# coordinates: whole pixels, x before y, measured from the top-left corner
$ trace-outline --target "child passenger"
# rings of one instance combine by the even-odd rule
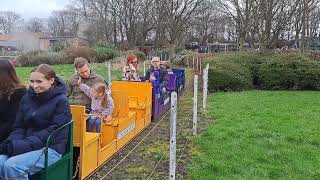
[[[101,131],[101,115],[102,115],[104,123],[105,123],[111,119],[113,110],[114,108],[114,102],[112,98],[110,89],[107,88],[105,84],[101,83],[95,83],[91,88],[85,84],[81,82],[81,78],[80,77],[78,83],[80,88],[91,100],[91,109],[90,114],[97,115],[96,117],[94,116],[89,116],[87,119],[87,131],[89,132],[93,132],[93,128],[95,125],[96,129],[96,132],[100,133]]]

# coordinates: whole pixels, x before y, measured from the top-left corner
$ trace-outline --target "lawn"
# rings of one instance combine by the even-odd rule
[[[245,92],[225,93],[218,93],[208,96],[208,116],[214,118],[214,121],[205,132],[194,140],[199,153],[196,153],[192,159],[189,171],[189,177],[192,179],[320,179],[320,102],[320,93],[309,91],[249,91]]]
[[[71,64],[65,64],[61,65],[53,65],[54,68],[57,75],[58,76],[65,80],[67,80],[75,73],[74,66]],[[105,64],[91,64],[90,66],[92,70],[93,70],[100,75],[101,75],[106,81],[108,77],[107,72],[107,68]],[[26,83],[28,83],[29,76],[30,72],[32,69],[32,67],[17,67],[16,70],[19,77],[20,78]],[[113,80],[117,80],[121,79],[121,76],[120,69],[113,69],[112,72],[112,78]]]

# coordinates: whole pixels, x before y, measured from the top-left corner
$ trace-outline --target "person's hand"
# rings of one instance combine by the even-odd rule
[[[78,83],[79,86],[82,82],[82,78],[80,76],[77,83]]]
[[[150,76],[150,81],[152,81],[156,80],[155,76]]]
[[[112,117],[109,115],[107,116],[103,119],[103,122],[106,123],[111,120]]]

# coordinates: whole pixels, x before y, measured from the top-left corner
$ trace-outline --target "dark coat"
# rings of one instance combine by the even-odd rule
[[[153,72],[155,76],[156,79],[160,81],[160,87],[163,88],[161,87],[166,87],[167,83],[167,74],[168,74],[167,70],[161,67],[159,69],[155,70],[153,66],[151,66],[150,70],[146,73],[145,80],[149,80],[150,78],[150,73]]]
[[[36,94],[33,89],[29,87],[27,94],[22,98],[14,127],[12,132],[2,145],[4,144],[5,153],[13,156],[40,149],[45,147],[48,136],[55,130],[64,124],[70,121],[72,117],[68,100],[65,95],[66,91],[65,83],[61,79],[56,79],[56,86],[45,92]],[[52,138],[51,148],[61,154],[65,152],[68,139],[68,128],[66,128]]]
[[[16,89],[14,93],[12,95],[5,97],[0,98],[0,143],[2,143],[8,136],[11,131],[16,118],[16,113],[18,112],[19,106],[20,101],[23,96],[26,92],[26,88],[18,88],[20,89]]]

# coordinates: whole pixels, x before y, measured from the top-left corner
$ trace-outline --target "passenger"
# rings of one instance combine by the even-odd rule
[[[0,143],[1,143],[7,138],[9,134],[12,130],[12,127],[15,121],[16,115],[18,111],[20,101],[23,96],[26,92],[26,88],[21,82],[17,76],[16,72],[14,68],[11,63],[7,60],[0,60],[0,125],[1,123],[0,130]]]
[[[95,124],[96,130],[96,132],[100,133],[101,131],[101,118],[99,117],[101,114],[104,118],[103,121],[105,123],[111,119],[113,110],[114,108],[114,102],[112,98],[110,89],[107,88],[105,84],[101,83],[98,83],[94,84],[92,88],[81,82],[81,78],[80,77],[78,83],[80,88],[87,96],[91,98],[91,109],[90,114],[97,115],[97,116],[97,117],[91,116],[88,117],[87,122],[87,131],[89,132],[93,132],[93,128]]]
[[[166,78],[167,74],[167,70],[161,67],[160,59],[159,57],[155,57],[151,59],[152,66],[145,76],[145,80],[148,81],[159,80],[160,84],[160,88],[164,93],[166,90],[167,80]]]
[[[47,139],[51,133],[72,119],[68,100],[65,95],[66,91],[65,83],[59,78],[56,75],[53,69],[48,64],[41,64],[32,70],[30,74],[30,80],[31,84],[27,92],[21,100],[15,123],[14,122],[13,130],[5,141],[0,144],[0,176],[6,179],[15,179],[28,180],[28,175],[32,175],[44,168],[45,156],[45,151],[48,151],[48,164],[50,165],[58,161],[65,152],[68,139],[68,128],[63,129],[61,132],[52,137],[52,140],[49,148],[45,149]]]
[[[127,61],[126,66],[123,67],[122,74],[122,80],[127,81],[141,81],[139,76],[137,72],[138,64],[138,60],[136,56],[132,54],[129,54],[127,58]]]
[[[173,73],[170,67],[170,66],[165,63],[162,63],[160,64],[161,68],[165,69],[168,73],[168,74],[172,73],[171,74]]]
[[[87,96],[85,95],[83,91],[81,91],[78,85],[78,81],[81,77],[83,83],[84,83],[91,87],[93,84],[98,83],[104,83],[104,82],[103,78],[91,70],[90,70],[88,61],[85,58],[79,57],[75,59],[74,64],[75,69],[76,68],[77,72],[67,83],[67,91],[66,95],[72,99],[71,104],[87,106],[86,107],[88,113],[90,110],[91,103],[91,99]]]

